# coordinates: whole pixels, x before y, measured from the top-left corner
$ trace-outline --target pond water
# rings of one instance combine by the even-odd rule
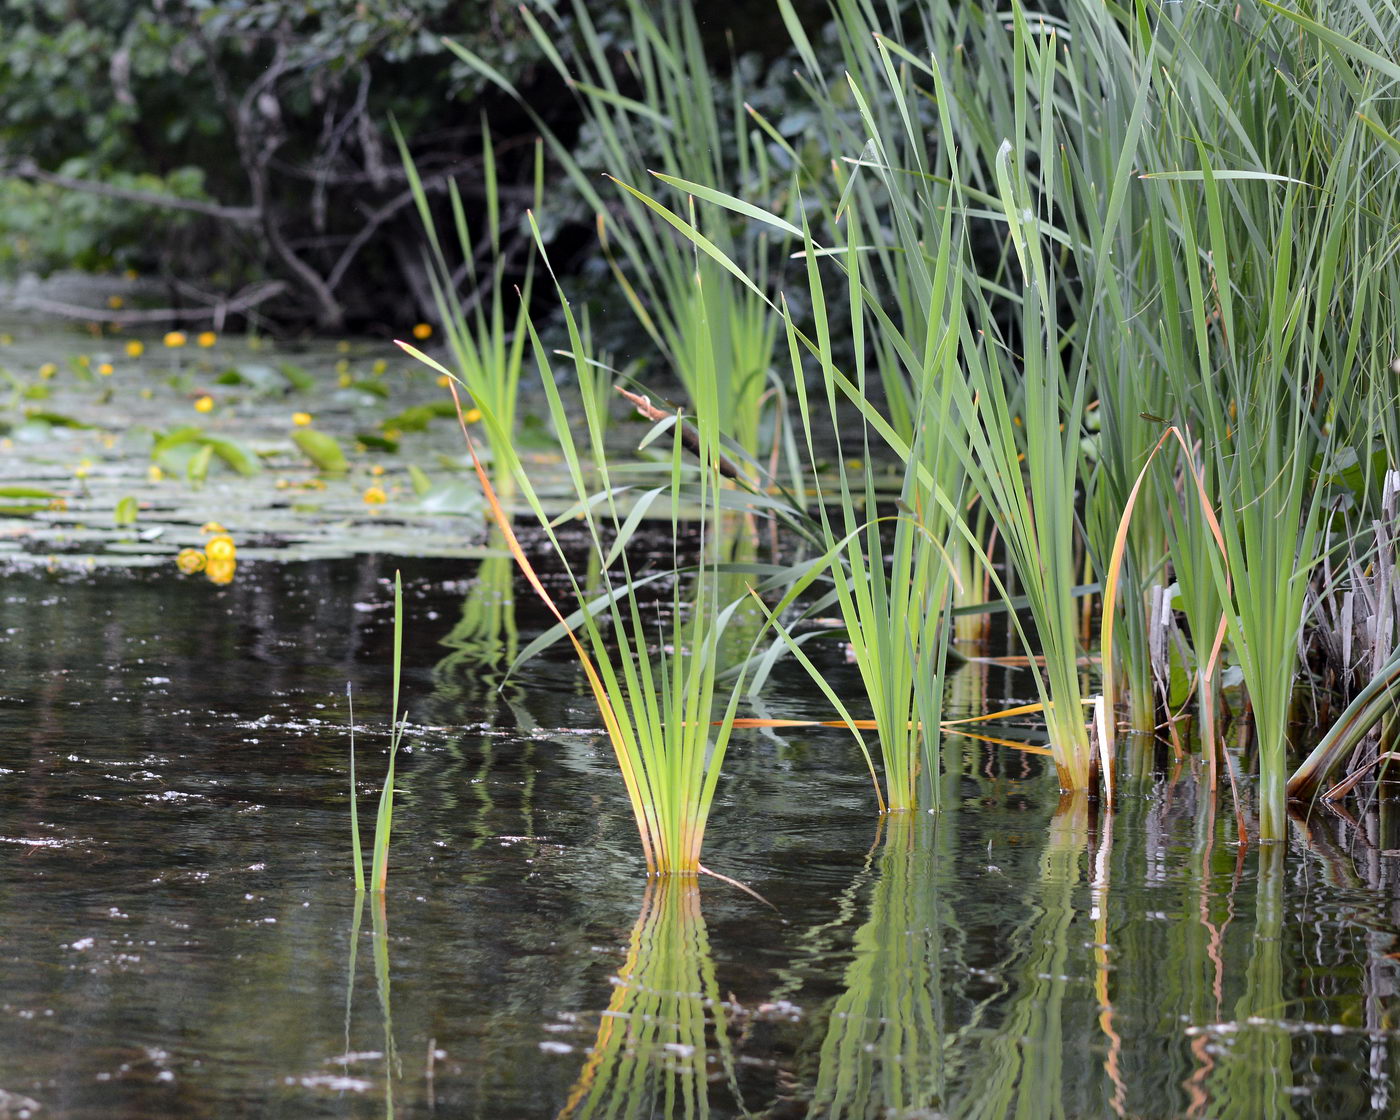
[[[1143,773],[1111,817],[1059,800],[1039,756],[950,738],[945,811],[879,820],[849,739],[836,731],[742,733],[731,749],[705,851],[707,865],[752,887],[771,907],[720,881],[646,883],[627,805],[583,680],[564,660],[535,659],[502,687],[490,655],[544,627],[544,615],[522,596],[512,631],[499,629],[501,575],[470,560],[359,558],[245,565],[227,587],[153,570],[9,571],[0,590],[0,1116],[93,1117],[817,1117],[1394,1116],[1400,1007],[1395,853],[1388,820],[1331,817],[1296,826],[1288,848],[1239,850],[1227,798],[1217,808],[1187,773]],[[386,898],[356,904],[349,862],[346,682],[353,684],[365,827],[385,760],[394,568],[404,570],[408,623],[404,691],[409,717]],[[972,664],[950,679],[950,705],[972,707],[1026,691],[1026,682]],[[793,676],[769,688],[771,715],[824,717],[811,688]]]

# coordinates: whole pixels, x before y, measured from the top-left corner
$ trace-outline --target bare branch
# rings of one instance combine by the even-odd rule
[[[283,281],[266,281],[251,285],[232,297],[219,300],[206,308],[173,308],[138,310],[117,310],[90,308],[78,305],[32,297],[24,298],[16,303],[18,307],[86,321],[119,322],[125,324],[212,320],[220,324],[227,316],[245,312],[258,305],[285,293],[289,286]]]
[[[189,199],[68,176],[44,170],[30,159],[24,159],[11,172],[19,178],[52,184],[67,189],[167,209],[179,210],[198,214],[242,226],[254,226],[261,220],[261,213],[257,207],[235,207]]]

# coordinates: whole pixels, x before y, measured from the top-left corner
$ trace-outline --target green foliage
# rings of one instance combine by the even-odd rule
[[[485,89],[482,78],[447,52],[441,37],[451,35],[509,73],[526,73],[541,54],[522,28],[506,35],[496,5],[427,0],[410,4],[307,4],[294,0],[239,0],[153,5],[97,0],[77,6],[53,0],[13,0],[0,7],[0,225],[15,234],[0,244],[0,273],[68,267],[173,275],[226,290],[274,277],[288,286],[275,307],[278,319],[311,317],[327,328],[351,315],[383,321],[385,287],[413,288],[422,278],[411,256],[401,259],[387,238],[404,210],[404,178],[395,165],[386,126],[391,111],[423,144],[424,175],[471,171],[470,146],[479,143],[477,118],[461,111]],[[414,312],[410,302],[396,311],[405,319]],[[423,283],[419,304],[431,302]]]
[[[310,428],[299,428],[292,432],[292,438],[299,448],[321,471],[337,474],[345,473],[350,467],[342,449],[334,437]]]
[[[249,477],[259,472],[261,468],[257,455],[242,442],[230,438],[211,436],[198,426],[184,426],[156,436],[151,453],[152,460],[170,474],[183,474],[193,482],[203,482],[215,457],[242,476]]]

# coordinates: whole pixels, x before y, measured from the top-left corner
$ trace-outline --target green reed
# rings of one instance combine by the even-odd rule
[[[1260,836],[1283,839],[1290,711],[1300,669],[1300,636],[1308,623],[1309,587],[1331,547],[1326,510],[1342,497],[1331,481],[1334,464],[1368,454],[1377,400],[1394,393],[1377,374],[1388,366],[1393,326],[1376,329],[1378,305],[1390,306],[1387,286],[1399,277],[1391,257],[1375,249],[1394,235],[1381,208],[1394,200],[1393,169],[1379,166],[1363,114],[1373,111],[1375,87],[1323,77],[1336,50],[1370,64],[1362,44],[1272,6],[1236,22],[1219,13],[1192,13],[1172,27],[1176,71],[1160,77],[1164,127],[1154,130],[1149,174],[1155,231],[1166,240],[1159,272],[1188,309],[1185,344],[1173,347],[1189,361],[1168,367],[1176,411],[1202,438],[1202,456],[1218,496],[1225,556],[1211,560],[1231,657],[1243,674],[1256,732],[1260,786]],[[1371,80],[1400,80],[1400,68],[1377,66]],[[1179,557],[1179,574],[1200,561]],[[1238,152],[1232,164],[1221,163],[1224,151]]]
[[[540,581],[483,469],[477,466],[496,525],[521,570],[566,631],[597,702],[628,794],[650,874],[697,874],[704,833],[745,678],[743,671],[732,678],[722,716],[715,722],[723,636],[737,604],[723,601],[715,543],[723,532],[723,508],[730,500],[719,468],[721,440],[714,377],[701,378],[692,425],[676,414],[658,422],[653,436],[670,436],[670,452],[658,486],[637,495],[614,483],[610,451],[605,444],[607,394],[597,386],[604,373],[587,357],[585,341],[566,295],[555,283],[568,334],[577,397],[566,402],[550,358],[527,315],[525,325],[576,503],[564,516],[581,518],[587,539],[585,564],[597,563],[598,588],[580,582],[574,557],[554,532],[560,519],[547,512],[514,448],[503,448],[498,464],[509,468],[519,492],[565,569],[574,612],[567,618]],[[699,556],[691,574],[674,580],[668,603],[644,603],[644,588],[657,578],[636,573],[627,549],[647,513],[669,500],[669,528],[678,550],[683,518],[701,529]],[[445,367],[405,344],[404,349],[445,374]],[[704,332],[699,362],[713,363],[717,356],[703,348]],[[685,567],[677,550],[672,559],[676,570]]]
[[[393,678],[391,704],[391,725],[388,766],[378,802],[373,836],[371,871],[368,882],[372,891],[382,895],[387,882],[388,854],[392,831],[396,757],[406,723],[406,710],[401,718],[398,710],[402,658],[403,612],[400,572],[395,572],[393,660]],[[366,891],[366,879],[358,816],[358,790],[356,785],[353,705],[350,689],[347,684],[347,702],[350,706],[350,809],[353,871],[356,893]]]
[[[705,56],[695,10],[689,1],[658,6],[628,0],[627,13],[631,43],[626,74],[619,76],[587,4],[575,0],[568,29],[551,10],[538,17],[522,6],[524,26],[580,103],[597,148],[595,157],[612,177],[637,184],[653,169],[673,182],[681,200],[691,183],[725,187],[758,198],[772,197],[779,187],[765,145],[748,136],[740,67],[725,88],[715,77]],[[713,389],[721,434],[753,457],[760,449],[765,406],[780,430],[786,414],[784,387],[771,370],[780,323],[765,298],[733,283],[655,219],[643,201],[625,191],[600,193],[597,176],[562,142],[505,79],[469,51],[450,43],[457,55],[522,103],[583,203],[596,214],[601,248],[620,292],[691,401]],[[727,217],[706,226],[706,235],[755,276],[766,277],[771,261],[783,255],[782,240]]]
[[[1097,758],[1085,724],[1087,644],[1076,597],[1086,562],[1112,592],[1105,612],[1104,697],[1127,699],[1129,724],[1146,731],[1156,720],[1149,611],[1167,597],[1186,619],[1207,743],[1211,742],[1224,663],[1240,668],[1256,733],[1262,837],[1282,837],[1288,713],[1301,672],[1300,643],[1318,623],[1308,597],[1330,558],[1361,538],[1346,520],[1376,514],[1381,477],[1397,453],[1393,291],[1400,287],[1394,231],[1400,144],[1387,115],[1400,74],[1387,45],[1400,37],[1400,17],[1345,0],[1318,11],[1272,2],[1236,12],[1150,1],[1130,7],[1069,0],[1060,15],[930,3],[903,23],[870,0],[837,0],[833,9],[842,73],[826,73],[790,2],[780,3],[828,161],[751,111],[749,135],[738,128],[741,90],[718,94],[700,57],[693,11],[629,9],[639,45],[627,91],[613,78],[600,36],[582,13],[575,47],[555,50],[545,25],[525,17],[536,40],[581,98],[619,185],[624,221],[605,227],[609,258],[627,299],[684,382],[698,416],[713,404],[721,454],[739,445],[749,480],[759,479],[751,431],[735,427],[735,331],[769,362],[774,323],[789,341],[790,387],[806,436],[786,441],[788,461],[816,467],[817,432],[835,431],[869,463],[894,458],[897,498],[887,514],[872,483],[840,465],[813,518],[816,560],[796,565],[781,608],[824,577],[846,624],[882,741],[890,805],[908,798],[910,758],[932,775],[931,756],[915,731],[933,725],[944,597],[968,605],[974,562],[1009,604],[1014,583],[1025,618],[1012,618],[1031,659],[1062,787],[1086,789],[1100,767],[1111,790],[1115,711],[1107,711]],[[775,295],[767,239],[799,247],[806,283],[797,311]],[[602,213],[605,201],[555,138],[545,139],[587,204]],[[970,524],[969,509],[995,535],[1005,577]],[[1181,441],[1148,469],[1148,456],[1172,427]],[[769,155],[791,164],[786,187],[772,177]],[[832,270],[842,277],[846,299],[827,299]],[[781,630],[780,644],[805,660],[800,643]],[[1395,563],[1378,542],[1375,563]],[[644,189],[645,166],[662,168]]]
[[[424,184],[409,155],[404,139],[394,128],[412,196],[429,243],[426,269],[437,313],[458,376],[473,404],[479,408],[487,443],[493,457],[515,439],[517,405],[527,337],[522,323],[533,285],[533,268],[527,265],[522,294],[513,313],[507,314],[506,260],[501,247],[500,187],[494,148],[487,123],[483,120],[480,188],[486,205],[485,231],[473,231],[455,179],[448,179],[446,186],[456,243],[453,257],[449,257]],[[542,151],[537,145],[534,169],[535,206],[539,205],[543,179]],[[513,484],[509,471],[496,472],[497,491],[508,504]],[[458,294],[465,288],[470,293],[465,299]]]

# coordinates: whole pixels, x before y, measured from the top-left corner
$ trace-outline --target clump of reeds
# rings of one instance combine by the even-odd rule
[[[839,456],[808,526],[815,556],[795,565],[779,607],[795,606],[821,579],[844,621],[879,736],[888,806],[912,807],[916,775],[932,772],[949,597],[966,606],[978,573],[1010,604],[1032,667],[1062,788],[1112,787],[1117,723],[1152,731],[1160,717],[1157,675],[1192,679],[1213,775],[1224,665],[1239,669],[1257,762],[1261,838],[1282,838],[1290,757],[1289,717],[1321,596],[1311,591],[1359,536],[1379,542],[1363,570],[1394,571],[1397,534],[1359,533],[1347,518],[1375,517],[1383,476],[1400,461],[1393,293],[1400,288],[1400,256],[1391,251],[1400,142],[1385,114],[1400,78],[1387,49],[1400,37],[1400,17],[1341,5],[1322,14],[1285,3],[1230,10],[1149,3],[1133,10],[1071,0],[1057,13],[931,4],[890,27],[871,5],[839,3],[833,12],[842,73],[828,72],[789,2],[781,1],[820,138],[834,158],[822,171],[758,112],[744,141],[718,122],[689,4],[656,19],[635,3],[637,99],[613,82],[599,38],[582,16],[583,55],[557,51],[538,22],[530,29],[585,104],[622,193],[606,201],[567,158],[566,170],[590,206],[623,208],[607,245],[623,292],[685,385],[705,449],[697,474],[674,452],[669,493],[698,492],[708,540],[724,530],[703,502],[720,503],[715,465],[733,442],[753,464],[753,381],[782,330],[809,473],[835,439]],[[604,510],[624,540],[640,518],[619,508],[595,407],[587,428],[593,475],[565,448],[582,513],[609,562],[624,558],[595,520]],[[600,607],[580,614],[589,657],[602,656],[600,617],[627,636],[619,665],[637,665],[644,645],[626,571]],[[624,744],[661,709],[643,698],[660,680],[625,671],[594,689],[648,715],[616,720]],[[800,315],[773,291],[772,260],[754,232],[797,248]],[[1095,630],[1104,636],[1099,733],[1089,734]],[[710,692],[681,690],[666,718],[697,718]],[[858,471],[892,459],[898,486],[888,495]],[[585,408],[594,376],[569,318]],[[796,190],[775,193],[768,158],[789,162]],[[645,804],[644,764],[623,762],[630,788]],[[1104,592],[1100,619],[1082,613],[1084,585]],[[778,618],[781,645],[822,676]],[[1372,705],[1337,734],[1350,742],[1383,702]],[[1178,616],[1183,640],[1170,649],[1159,634]],[[726,618],[711,591],[695,615]],[[734,141],[740,176],[715,148]],[[828,697],[854,731],[859,723],[828,687]],[[706,650],[703,630],[673,635]],[[645,182],[648,155],[659,154],[660,173]],[[545,376],[558,428],[563,404]]]
[[[555,534],[556,518],[546,511],[515,448],[498,449],[498,468],[505,467],[565,569],[572,601],[568,618],[546,589],[515,535],[512,521],[478,460],[478,472],[495,522],[522,573],[561,624],[587,677],[621,773],[640,836],[649,874],[697,874],[704,832],[744,682],[743,672],[731,680],[727,701],[719,712],[722,638],[737,604],[721,600],[719,566],[712,547],[722,530],[725,496],[720,468],[720,434],[713,378],[702,378],[694,415],[669,417],[658,425],[657,435],[670,435],[670,450],[661,484],[639,495],[614,484],[604,439],[608,395],[597,388],[603,374],[587,355],[584,338],[561,287],[557,289],[569,335],[578,398],[566,403],[549,356],[527,316],[525,324],[577,504],[570,510],[584,521],[588,556],[597,559],[597,587],[590,590],[577,574],[577,562]],[[656,578],[639,576],[627,549],[645,514],[669,501],[675,568],[693,567],[681,559],[682,507],[700,530],[699,555],[692,574],[673,582],[669,599],[647,602],[644,588]],[[445,367],[403,343],[405,349],[451,378]],[[715,355],[702,349],[698,361],[714,363]]]

